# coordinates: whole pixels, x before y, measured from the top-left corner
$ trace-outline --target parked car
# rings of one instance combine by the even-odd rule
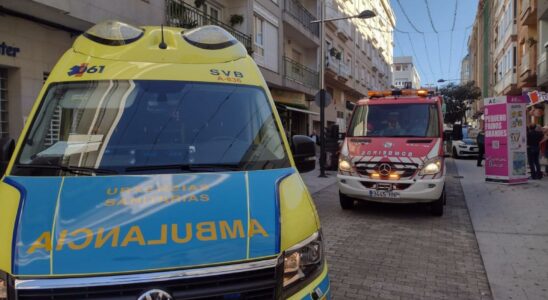
[[[453,138],[451,149],[453,158],[470,157],[477,157],[479,150],[476,139],[478,130],[465,126],[455,126],[453,130],[460,130],[461,134],[457,135],[453,134],[454,140]]]

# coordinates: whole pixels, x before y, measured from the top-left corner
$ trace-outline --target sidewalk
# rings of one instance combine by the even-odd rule
[[[475,160],[456,160],[457,165],[466,200],[494,298],[499,299],[548,299],[548,179],[531,181],[527,184],[509,186],[500,184],[488,183],[484,181],[484,168],[477,168]]]
[[[326,175],[329,177],[323,178],[319,177],[320,171],[319,165],[317,162],[316,167],[313,171],[306,173],[301,173],[301,176],[307,187],[311,195],[312,195],[321,190],[330,186],[331,185],[336,183],[337,175],[337,171],[326,171]]]

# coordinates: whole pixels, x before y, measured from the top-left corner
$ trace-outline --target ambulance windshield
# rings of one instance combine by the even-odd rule
[[[381,105],[368,105],[358,106],[355,111],[349,129],[348,136],[361,137],[359,136],[376,137],[440,137],[438,110],[436,104],[383,104]]]
[[[97,170],[92,174],[107,173],[148,174],[198,171],[253,170],[289,167],[289,161],[267,97],[261,88],[241,85],[171,81],[131,80],[107,81],[53,83],[49,88],[27,135],[24,146],[13,171],[15,175],[35,175],[81,174],[88,170]]]

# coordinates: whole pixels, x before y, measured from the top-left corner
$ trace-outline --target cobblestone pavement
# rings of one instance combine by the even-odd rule
[[[491,299],[490,289],[460,184],[453,161],[448,161],[447,203],[445,214],[442,218],[431,216],[427,207],[419,205],[392,205],[373,203],[361,203],[355,210],[343,211],[339,205],[337,185],[332,185],[318,192],[313,195],[320,215],[326,246],[326,251],[330,272],[332,294],[337,299]]]

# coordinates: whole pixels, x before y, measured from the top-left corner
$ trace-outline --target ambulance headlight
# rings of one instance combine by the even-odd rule
[[[439,158],[434,158],[436,159],[429,160],[425,162],[424,166],[419,173],[419,175],[433,175],[438,173],[441,171],[442,163],[441,159]]]
[[[95,25],[84,33],[83,35],[89,39],[96,42],[107,45],[116,46],[125,45],[133,42],[141,38],[144,34],[144,30],[140,28],[122,22],[116,21],[106,21]]]
[[[197,28],[187,31],[182,34],[183,38],[189,43],[195,46],[203,49],[216,50],[226,48],[235,44],[238,42],[231,34],[222,28],[218,26],[212,25],[208,25],[201,27]]]
[[[320,233],[316,232],[307,239],[285,251],[284,264],[283,285],[284,289],[294,290],[298,290],[301,285],[303,286],[307,284],[321,273],[324,259],[323,258],[323,246]]]

